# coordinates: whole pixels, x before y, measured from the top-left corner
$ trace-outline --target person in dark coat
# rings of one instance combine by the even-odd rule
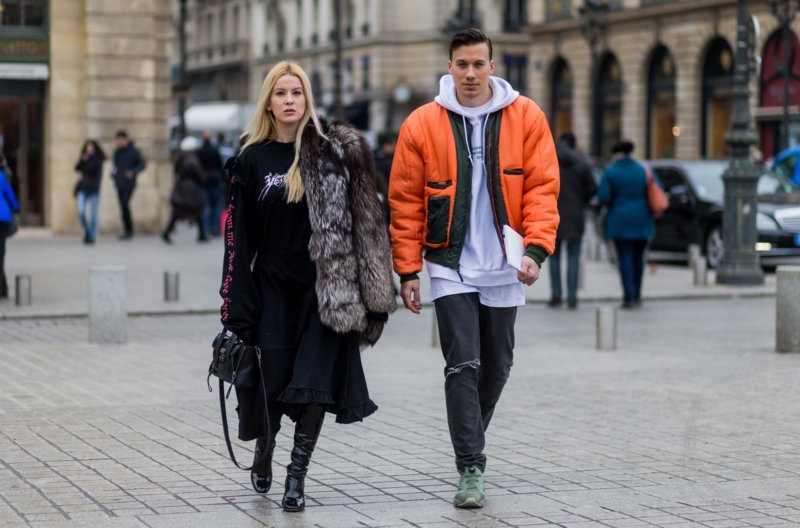
[[[648,242],[655,237],[655,222],[650,209],[647,196],[647,173],[645,167],[630,156],[635,147],[631,141],[623,141],[616,144],[611,151],[618,157],[602,174],[598,196],[601,203],[609,208],[605,221],[607,239],[612,240],[616,246],[618,263],[624,294],[623,309],[635,308],[641,306],[641,289],[644,267],[644,257]]]
[[[98,212],[103,165],[106,156],[99,144],[94,140],[90,139],[85,142],[81,152],[81,156],[74,169],[81,172],[81,177],[75,186],[74,193],[77,199],[79,216],[84,233],[83,243],[88,244],[94,244],[98,225]],[[87,213],[91,211],[91,220]]]
[[[226,162],[232,179],[224,237],[225,246],[221,316],[223,327],[261,350],[263,381],[253,388],[236,387],[240,441],[256,440],[251,482],[256,493],[268,493],[272,483],[272,454],[283,414],[295,421],[294,440],[282,504],[284,511],[297,512],[304,509],[304,482],[326,413],[335,414],[337,423],[356,423],[378,410],[370,398],[361,359],[361,346],[373,345],[381,335],[389,313],[397,308],[392,286],[390,243],[376,191],[374,167],[368,143],[356,130],[340,122],[325,127],[314,111],[310,80],[297,64],[284,60],[267,74],[253,117],[243,136],[244,145],[238,156]]]
[[[196,154],[200,142],[194,137],[190,136],[183,139],[180,144],[181,153],[175,163],[176,182],[171,197],[172,212],[170,222],[161,236],[165,243],[172,244],[170,236],[178,220],[187,220],[198,224],[198,242],[204,242],[208,240],[202,218],[202,214],[206,205],[203,187],[205,176],[205,172]]]
[[[386,214],[387,224],[389,221],[390,209],[388,199],[388,188],[394,155],[397,143],[397,134],[391,133],[383,133],[378,137],[379,147],[374,153],[374,160],[376,172],[376,187]]]
[[[549,260],[551,287],[551,299],[548,306],[555,307],[562,305],[561,248],[566,244],[567,260],[567,300],[569,308],[573,309],[577,307],[577,293],[581,246],[585,225],[585,208],[598,189],[589,162],[576,151],[576,140],[573,132],[565,132],[561,137],[556,147],[561,177],[558,209],[560,220],[554,253]]]
[[[3,171],[1,168],[5,166],[6,162],[4,155],[0,151],[0,299],[4,299],[8,298],[8,288],[4,268],[4,262],[6,242],[13,220],[12,213],[19,212],[19,205],[10,184],[6,179]]]
[[[202,219],[206,233],[212,236],[220,236],[220,216],[222,211],[223,201],[222,195],[225,188],[223,165],[219,150],[212,143],[212,134],[208,130],[203,132],[203,143],[196,156],[205,172],[205,179],[203,187],[206,201],[206,205]]]
[[[117,189],[124,229],[124,233],[118,237],[122,240],[130,240],[133,236],[133,224],[130,209],[130,201],[136,186],[136,176],[145,169],[146,163],[144,158],[140,152],[134,145],[124,130],[119,130],[116,135],[117,148],[114,153],[114,166],[112,172]]]

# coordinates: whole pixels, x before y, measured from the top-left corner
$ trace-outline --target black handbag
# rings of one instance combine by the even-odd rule
[[[223,331],[213,341],[212,361],[209,367],[207,382],[209,392],[213,392],[209,381],[212,375],[219,379],[220,407],[224,434],[228,451],[231,459],[238,468],[247,471],[261,464],[267,458],[269,450],[264,450],[259,459],[253,466],[244,468],[236,461],[230,440],[229,435],[225,402],[233,387],[250,389],[258,388],[259,384],[265,388],[261,391],[264,399],[265,419],[267,426],[267,435],[271,438],[267,408],[266,390],[261,365],[261,350],[256,346],[246,344],[237,338],[236,334]],[[226,382],[230,384],[226,395],[224,387]]]

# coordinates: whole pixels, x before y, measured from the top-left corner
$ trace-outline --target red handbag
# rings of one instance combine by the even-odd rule
[[[658,218],[669,208],[669,202],[666,194],[661,188],[655,179],[649,166],[645,165],[644,166],[647,176],[647,201],[653,217]]]

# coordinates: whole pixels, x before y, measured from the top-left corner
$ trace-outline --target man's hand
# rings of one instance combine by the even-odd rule
[[[134,173],[132,170],[129,170],[125,171],[125,176],[129,179],[133,179],[134,177]]]
[[[405,282],[401,285],[401,296],[405,307],[417,315],[421,312],[422,304],[420,298],[420,281],[418,280],[412,280]]]
[[[523,255],[522,264],[522,270],[517,273],[518,280],[527,286],[534,284],[539,279],[540,268],[532,258]]]

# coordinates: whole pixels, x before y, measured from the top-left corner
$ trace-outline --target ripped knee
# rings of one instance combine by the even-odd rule
[[[459,364],[452,367],[445,367],[445,378],[446,378],[453,374],[457,374],[461,373],[464,368],[470,368],[476,370],[481,366],[480,359],[476,359],[471,361]]]

